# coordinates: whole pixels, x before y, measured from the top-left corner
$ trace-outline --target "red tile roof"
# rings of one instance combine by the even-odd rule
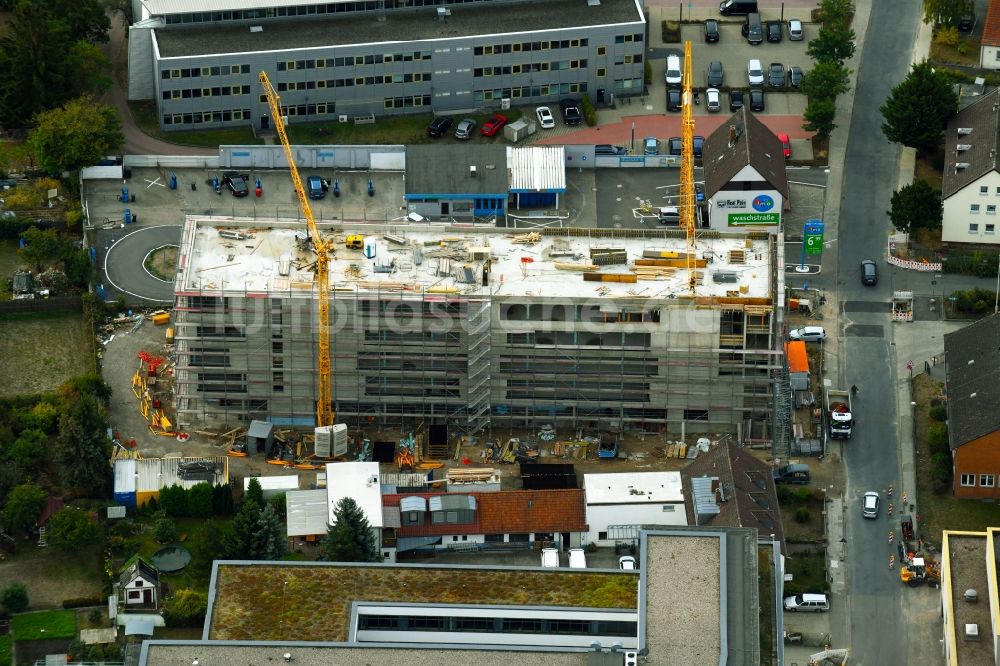
[[[982,45],[993,46],[1000,46],[1000,0],[990,0],[983,29]]]
[[[585,495],[582,489],[560,489],[552,490],[506,491],[483,493],[453,493],[457,495],[471,495],[476,497],[475,522],[463,524],[431,524],[429,515],[422,526],[403,526],[399,528],[399,536],[421,536],[463,534],[514,534],[540,532],[579,532],[587,530],[585,514]],[[383,507],[398,507],[402,498],[414,496],[429,498],[442,493],[405,493],[383,495]]]
[[[479,518],[485,534],[544,532],[578,532],[587,530],[585,507],[585,492],[580,489],[557,489],[553,490],[530,490],[484,493],[479,496]]]

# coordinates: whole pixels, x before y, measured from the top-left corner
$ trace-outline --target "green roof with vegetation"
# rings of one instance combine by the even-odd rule
[[[623,573],[574,571],[541,571],[526,569],[484,569],[335,565],[297,566],[220,564],[217,569],[215,602],[213,606],[209,638],[215,640],[254,640],[347,641],[351,602],[357,601],[386,602],[548,606],[636,609],[639,577]]]

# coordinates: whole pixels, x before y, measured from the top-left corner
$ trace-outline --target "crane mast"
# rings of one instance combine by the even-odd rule
[[[262,71],[258,77],[266,95],[275,127],[280,139],[297,196],[308,225],[308,229],[316,255],[316,279],[318,284],[317,383],[316,426],[333,425],[334,415],[332,409],[329,304],[329,254],[328,249],[317,228],[309,202],[300,177],[286,132],[280,105],[280,98],[270,82],[266,72]]]
[[[685,41],[684,46],[682,117],[682,147],[680,177],[680,197],[679,206],[680,224],[686,231],[686,258],[689,284],[689,293],[694,294],[696,289],[697,281],[695,249],[696,209],[693,162],[694,162],[693,147],[694,130],[692,80],[691,41]]]

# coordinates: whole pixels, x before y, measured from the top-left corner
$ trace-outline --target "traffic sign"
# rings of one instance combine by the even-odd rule
[[[824,244],[824,223],[819,220],[808,220],[805,224],[803,241],[804,245],[804,254],[811,255],[822,255]]]

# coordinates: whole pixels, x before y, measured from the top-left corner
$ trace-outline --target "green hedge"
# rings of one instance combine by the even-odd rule
[[[63,609],[69,609],[94,606],[100,606],[104,604],[105,600],[98,596],[93,596],[89,597],[83,597],[71,598],[63,600],[62,605]]]

